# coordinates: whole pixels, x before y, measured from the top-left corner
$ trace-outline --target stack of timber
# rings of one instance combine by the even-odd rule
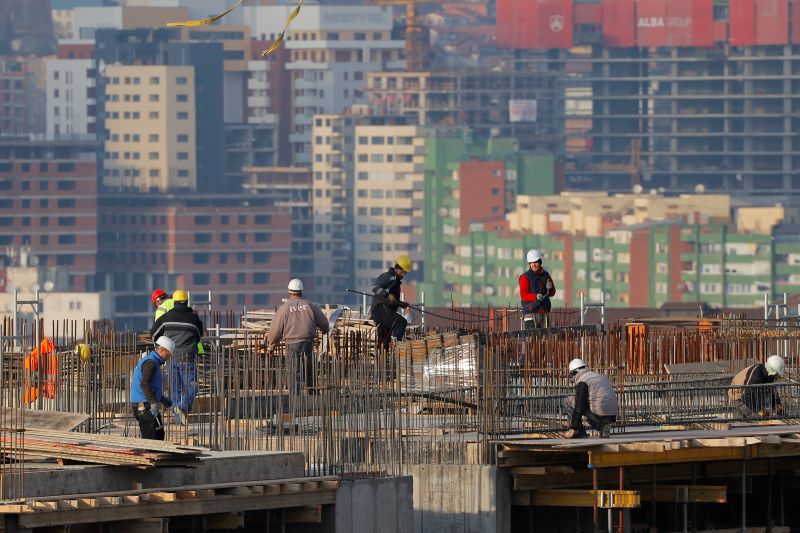
[[[425,391],[445,389],[477,387],[478,379],[477,369],[479,346],[478,334],[466,334],[460,331],[452,331],[443,334],[437,333],[427,335],[421,338],[398,343],[398,362],[401,385],[409,390],[421,390]]]
[[[32,428],[19,431],[0,431],[0,440],[3,452],[15,460],[21,456],[27,459],[33,458],[54,459],[58,461],[144,468],[163,466],[190,466],[198,462],[203,449],[176,445],[166,442],[139,439],[108,435],[101,435]]]

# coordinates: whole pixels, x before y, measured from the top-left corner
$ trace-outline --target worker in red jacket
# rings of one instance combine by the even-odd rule
[[[520,276],[519,280],[521,304],[525,329],[548,327],[548,315],[551,309],[550,299],[557,293],[551,276],[542,266],[542,255],[539,250],[533,249],[527,252],[527,261],[530,268]]]

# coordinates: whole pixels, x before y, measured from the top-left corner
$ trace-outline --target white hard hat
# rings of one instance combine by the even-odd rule
[[[289,291],[294,292],[302,292],[304,288],[302,281],[299,279],[295,278],[290,281],[287,287]]]
[[[170,354],[174,353],[175,348],[175,344],[173,340],[166,336],[161,336],[156,340],[156,345],[164,348],[168,350]]]
[[[582,359],[578,358],[574,358],[569,364],[569,371],[572,372],[588,366],[586,364]]]
[[[542,259],[542,255],[540,251],[536,249],[532,249],[527,252],[527,262],[530,263],[543,260]]]
[[[784,360],[780,356],[776,355],[771,355],[765,363],[765,367],[767,371],[768,375],[783,375],[785,367]]]

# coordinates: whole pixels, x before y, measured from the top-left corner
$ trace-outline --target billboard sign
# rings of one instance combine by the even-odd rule
[[[528,122],[537,122],[537,100],[509,100],[509,119],[511,123]]]

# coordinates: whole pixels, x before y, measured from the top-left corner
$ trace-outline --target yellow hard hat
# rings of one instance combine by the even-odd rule
[[[174,302],[188,302],[188,295],[186,291],[184,290],[179,289],[179,290],[174,291],[172,298]]]
[[[91,351],[89,345],[84,343],[76,345],[74,352],[78,355],[81,361],[84,362],[88,361],[91,355]]]
[[[406,272],[410,272],[413,267],[413,263],[411,259],[408,255],[400,255],[396,261],[396,265],[403,269]]]

